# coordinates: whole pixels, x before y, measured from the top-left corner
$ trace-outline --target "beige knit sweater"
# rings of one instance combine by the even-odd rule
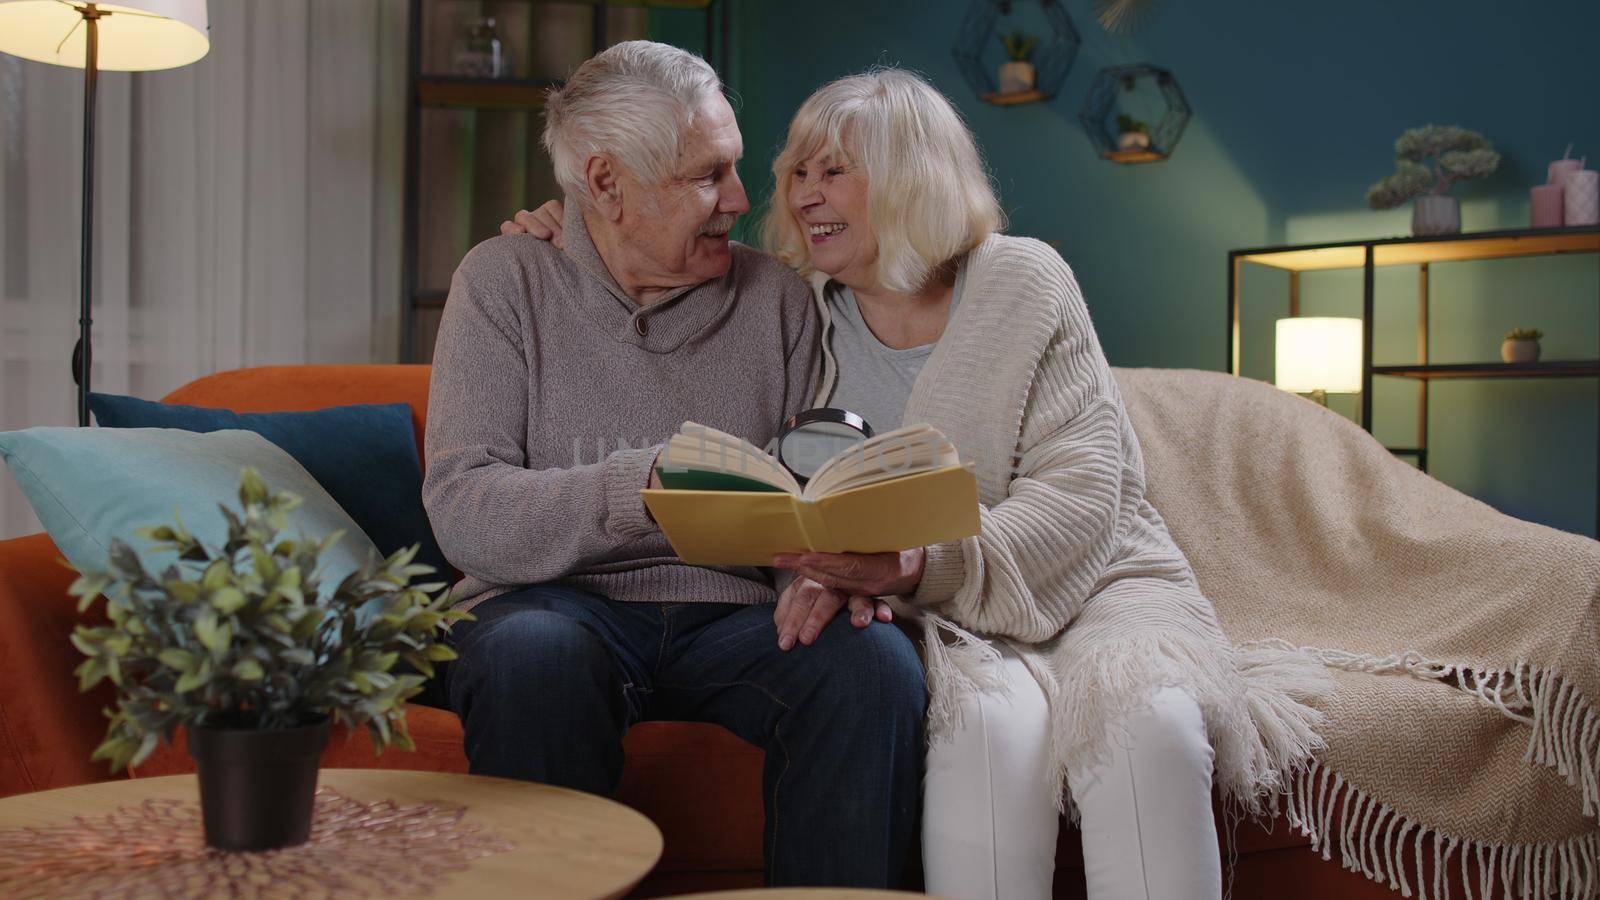
[[[980,535],[928,548],[925,574],[911,603],[921,611],[930,682],[930,736],[937,741],[955,725],[961,692],[993,688],[994,642],[1003,642],[1020,654],[1045,690],[1052,718],[1053,752],[1047,785],[1070,811],[1064,772],[1102,760],[1110,723],[1144,706],[1161,686],[1179,686],[1197,700],[1216,754],[1216,783],[1226,796],[1257,812],[1322,745],[1316,730],[1322,716],[1305,702],[1330,693],[1333,685],[1323,668],[1309,657],[1290,650],[1236,650],[1225,637],[1187,562],[1146,497],[1141,451],[1071,270],[1051,247],[1032,239],[993,235],[969,254],[963,299],[913,387],[903,421],[938,427],[976,469],[981,507]],[[825,357],[818,406],[832,395],[836,372],[832,357]],[[826,275],[812,275],[826,336],[830,316],[822,295]]]

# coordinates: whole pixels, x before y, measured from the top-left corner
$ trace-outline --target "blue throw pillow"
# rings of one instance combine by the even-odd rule
[[[320,539],[338,529],[346,534],[318,560],[324,587],[328,590],[378,551],[362,530],[293,458],[258,434],[234,430],[203,434],[173,429],[110,429],[67,427],[40,427],[0,433],[0,455],[58,548],[79,571],[107,570],[110,541],[120,539],[139,555],[147,571],[160,572],[177,559],[173,550],[155,551],[150,542],[135,535],[136,528],[172,523],[175,509],[188,529],[211,551],[226,543],[228,526],[218,504],[237,510],[242,467],[253,466],[269,489],[299,494],[304,503],[288,514],[287,537]]]
[[[88,402],[98,424],[109,428],[176,428],[199,433],[238,428],[258,433],[293,456],[357,522],[385,556],[414,543],[421,545],[414,562],[433,566],[445,581],[451,572],[433,533],[421,501],[422,471],[407,403],[350,405],[303,412],[250,413],[154,402],[125,396],[91,393]]]

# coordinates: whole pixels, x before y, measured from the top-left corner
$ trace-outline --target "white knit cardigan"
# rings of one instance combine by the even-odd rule
[[[946,737],[958,722],[962,692],[997,689],[995,641],[1018,652],[1045,691],[1052,720],[1052,767],[1043,775],[1063,809],[1076,813],[1066,789],[1065,772],[1102,761],[1110,724],[1145,707],[1159,687],[1178,686],[1197,700],[1215,753],[1215,782],[1225,797],[1257,813],[1322,744],[1316,730],[1322,715],[1306,703],[1331,691],[1332,682],[1318,663],[1290,650],[1237,649],[1226,639],[1184,556],[1146,497],[1142,454],[1073,274],[1053,248],[1031,239],[993,235],[968,255],[962,299],[910,392],[904,422],[932,424],[947,436],[976,471],[981,509],[979,536],[928,548],[922,583],[908,602],[920,611],[930,690],[929,739]],[[837,364],[825,347],[831,322],[824,294],[825,274],[811,276],[823,325],[825,360],[816,405],[824,405],[836,386]]]

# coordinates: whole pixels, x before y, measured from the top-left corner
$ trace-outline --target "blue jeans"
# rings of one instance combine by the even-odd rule
[[[549,783],[609,796],[616,790],[623,766],[622,737],[635,722],[656,719],[713,722],[764,749],[765,879],[771,885],[891,887],[899,884],[919,813],[926,689],[922,667],[909,639],[895,626],[878,623],[857,631],[843,615],[831,622],[812,646],[779,651],[771,605],[621,603],[571,587],[532,586],[483,602],[473,610],[477,621],[456,623],[451,640],[459,656],[443,673],[450,704],[462,720],[472,773]]]

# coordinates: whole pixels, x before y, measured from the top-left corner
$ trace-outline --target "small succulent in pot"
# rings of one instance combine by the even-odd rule
[[[76,670],[84,691],[109,678],[119,694],[105,738],[93,758],[108,760],[114,770],[140,763],[181,725],[188,730],[190,750],[199,765],[208,843],[228,849],[262,849],[305,841],[318,760],[332,721],[367,727],[379,752],[391,744],[411,750],[403,702],[416,694],[436,663],[455,656],[440,640],[445,626],[469,615],[449,609],[443,583],[412,585],[411,579],[434,570],[414,563],[416,545],[379,560],[375,555],[335,585],[321,583],[317,558],[342,538],[342,531],[318,539],[282,537],[287,514],[302,502],[295,494],[271,491],[254,470],[244,468],[237,511],[220,506],[229,528],[224,546],[205,547],[175,515],[175,522],[136,530],[157,551],[176,551],[177,559],[159,574],[148,571],[132,548],[118,539],[110,546],[108,572],[83,572],[70,589],[84,612],[104,596],[106,624],[78,625],[71,640],[88,657]],[[404,658],[417,673],[396,674],[390,670]]]
[[[1004,93],[1019,93],[1033,90],[1036,82],[1036,69],[1030,58],[1038,39],[1020,31],[1014,31],[999,37],[1009,61],[999,67],[999,92]]]
[[[1119,133],[1118,144],[1118,149],[1123,151],[1136,150],[1148,150],[1151,144],[1148,124],[1126,113],[1117,115],[1117,124]]]
[[[1507,333],[1501,345],[1501,358],[1506,363],[1532,363],[1539,359],[1541,352],[1539,341],[1543,336],[1543,332],[1537,329],[1526,329],[1518,327]]]

